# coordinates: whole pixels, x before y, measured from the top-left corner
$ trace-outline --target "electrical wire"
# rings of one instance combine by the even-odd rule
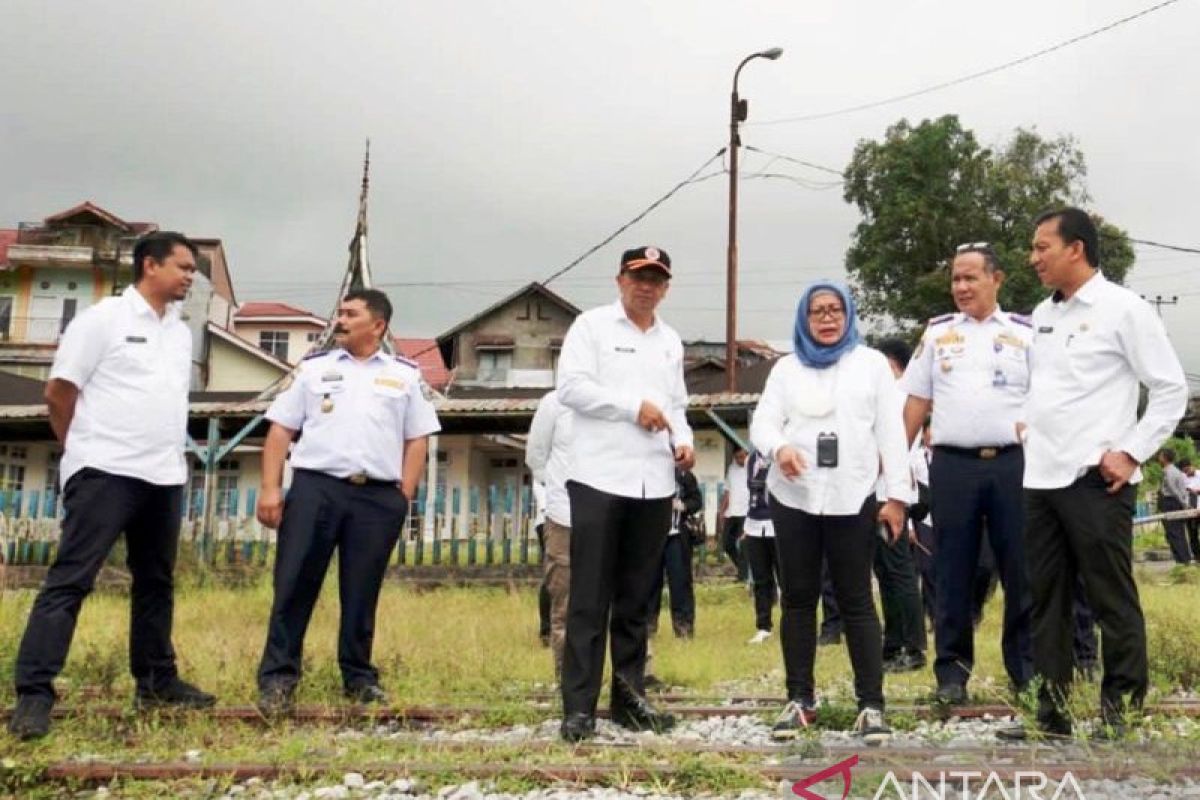
[[[821,120],[893,104],[935,92],[995,74],[1042,57],[1101,34],[1177,3],[1180,0],[1165,0],[1153,6],[1105,25],[1031,53],[995,66],[913,91],[875,101],[820,113],[779,118],[746,124],[758,126],[767,126]]]

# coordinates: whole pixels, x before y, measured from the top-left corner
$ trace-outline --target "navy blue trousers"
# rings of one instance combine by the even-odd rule
[[[935,447],[930,468],[931,505],[937,539],[935,558],[936,601],[935,628],[936,656],[934,670],[938,685],[966,685],[974,665],[973,590],[980,555],[981,531],[985,528],[1004,590],[1005,606],[1002,639],[1003,660],[1011,682],[1021,688],[1033,677],[1031,626],[1031,599],[1024,544],[1023,452],[1019,448],[1007,450],[988,460]]]

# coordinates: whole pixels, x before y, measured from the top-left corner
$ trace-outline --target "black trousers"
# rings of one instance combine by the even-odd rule
[[[1069,691],[1075,656],[1064,644],[1072,639],[1076,577],[1081,577],[1087,601],[1101,629],[1103,674],[1100,696],[1103,710],[1121,709],[1126,694],[1135,706],[1140,706],[1148,687],[1148,668],[1144,619],[1132,570],[1132,525],[1136,488],[1129,484],[1111,496],[1097,468],[1092,469],[1068,487],[1050,490],[1026,490],[1027,549],[1032,582],[1032,618],[1036,672],[1045,678],[1040,699],[1039,716],[1044,720],[1054,719]]]
[[[881,540],[876,549],[874,561],[874,572],[879,583],[883,612],[883,657],[887,659],[904,651],[923,652],[927,649],[921,598],[916,564],[913,557],[912,546],[903,535],[896,543],[886,544]]]
[[[297,469],[286,498],[278,535],[274,573],[274,596],[265,646],[258,674],[259,687],[293,686],[300,680],[304,639],[331,557],[337,551],[340,612],[338,643],[338,661],[345,688],[353,689],[378,682],[378,671],[371,663],[377,603],[385,571],[407,515],[408,502],[396,486],[385,484],[355,485],[319,472]]]
[[[914,526],[917,533],[917,539],[924,549],[918,548],[915,557],[921,579],[921,590],[923,610],[932,625],[936,618],[936,588],[935,573],[936,539],[933,526],[923,522],[915,522]]]
[[[571,510],[571,573],[562,681],[564,715],[575,713],[594,714],[602,682],[607,637],[611,635],[612,671],[640,693],[644,691],[643,681],[647,648],[647,620],[655,581],[662,571],[662,558],[672,514],[672,498],[640,499],[609,494],[571,480],[567,485]]]
[[[820,629],[821,635],[838,636],[843,632],[843,625],[827,561],[823,560],[821,568],[821,597],[822,619]]]
[[[1188,564],[1192,559],[1192,554],[1187,540],[1185,520],[1171,520],[1163,522],[1166,539],[1170,548],[1174,561],[1178,564]],[[1163,513],[1183,510],[1184,506],[1174,497],[1160,496],[1158,500],[1158,510]]]
[[[737,571],[737,577],[739,581],[744,582],[748,579],[748,571],[746,561],[740,549],[745,519],[744,516],[726,518],[722,541],[723,550],[734,565]]]
[[[859,512],[853,515],[814,515],[783,505],[773,498],[771,502],[782,592],[781,639],[789,700],[813,702],[815,689],[813,675],[817,641],[816,608],[821,589],[821,563],[826,559],[841,614],[853,671],[859,709],[869,706],[882,710],[884,705],[881,632],[872,594],[871,573],[876,545],[876,502],[873,495],[866,499]]]
[[[183,486],[163,486],[86,467],[72,475],[63,491],[64,519],[57,555],[35,600],[17,655],[15,679],[17,694],[53,697],[52,681],[61,671],[68,653],[82,602],[91,591],[102,565],[122,531],[126,537],[128,567],[132,577],[130,643],[130,669],[140,690],[153,690],[164,687],[177,677],[175,653],[171,641],[173,614],[173,580],[182,510]]]
[[[991,459],[981,459],[935,447],[930,468],[931,506],[937,535],[936,565],[935,675],[938,685],[966,684],[974,665],[973,586],[980,559],[981,530],[984,524],[1004,590],[1005,610],[1001,645],[1005,668],[1013,685],[1024,686],[1033,675],[1030,628],[1030,594],[1024,543],[1024,514],[1022,488],[1024,461],[1021,449],[1010,449]]]
[[[663,554],[663,568],[658,572],[656,582],[651,594],[651,605],[647,622],[651,632],[657,631],[657,620],[660,613],[664,576],[669,595],[669,607],[674,631],[678,636],[690,635],[695,629],[695,603],[692,558],[693,549],[686,533],[668,535]]]
[[[1200,518],[1193,517],[1186,520],[1185,523],[1191,553],[1194,560],[1200,561]],[[1191,502],[1188,508],[1196,509],[1196,500],[1194,495],[1189,495]]]
[[[539,587],[538,600],[539,624],[539,636],[544,639],[550,636],[550,612],[551,600],[547,582],[547,572],[543,569],[543,577]],[[535,526],[535,528],[542,560],[544,564],[546,558],[545,551],[545,523]]]
[[[742,540],[742,552],[747,562],[753,586],[756,630],[773,631],[772,612],[777,597],[778,559],[774,537],[746,535]]]

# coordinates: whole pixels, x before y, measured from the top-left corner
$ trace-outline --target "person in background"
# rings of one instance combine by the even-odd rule
[[[746,559],[753,588],[756,633],[749,640],[748,644],[761,644],[771,636],[773,631],[772,612],[778,593],[778,560],[776,552],[774,528],[771,517],[767,487],[767,479],[771,462],[756,451],[749,456],[746,467],[749,495],[749,501],[742,543],[742,552]]]
[[[1163,448],[1158,452],[1157,459],[1162,468],[1162,479],[1159,490],[1158,501],[1158,511],[1165,513],[1181,511],[1187,508],[1189,503],[1187,484],[1187,477],[1174,462],[1176,457],[1174,451],[1169,448]],[[1163,527],[1173,558],[1177,564],[1186,565],[1191,562],[1192,556],[1186,536],[1184,520],[1180,519],[1163,520]]]
[[[543,483],[535,479],[529,484],[533,503],[532,520],[544,566],[546,562],[545,531],[545,519],[546,489]],[[543,579],[539,587],[538,596],[538,605],[539,639],[543,647],[551,647],[550,599],[545,572],[543,572]]]
[[[788,701],[772,729],[774,738],[792,738],[806,726],[815,707],[816,605],[820,592],[822,559],[827,559],[845,628],[859,712],[854,728],[867,744],[880,744],[891,735],[884,721],[882,635],[872,595],[871,571],[881,532],[892,542],[904,534],[905,504],[912,491],[896,381],[883,354],[860,343],[854,302],[847,287],[822,280],[807,287],[799,300],[794,329],[794,352],[778,360],[771,371],[752,418],[750,436],[752,445],[775,462],[766,480],[776,538],[782,594],[781,635]],[[887,486],[885,502],[877,503],[875,490],[881,469]]]
[[[570,506],[565,481],[569,473],[573,426],[573,413],[559,402],[557,391],[550,391],[540,400],[531,425],[526,444],[526,464],[532,472],[536,483],[545,486],[544,559],[544,575],[542,589],[548,600],[548,614],[549,640],[553,656],[556,679],[561,679],[565,641],[570,582],[570,546],[571,527]]]
[[[656,585],[652,592],[649,624],[652,636],[656,633],[665,575],[669,595],[672,626],[675,638],[690,639],[694,637],[696,608],[694,592],[692,556],[693,546],[689,528],[692,516],[703,510],[703,497],[696,478],[690,470],[676,469],[677,490],[672,505],[672,520]]]
[[[1200,503],[1200,474],[1189,459],[1181,459],[1178,466],[1187,478],[1188,509],[1196,509]],[[1186,526],[1190,550],[1194,559],[1193,563],[1200,565],[1200,517],[1194,516],[1186,520]]]
[[[746,470],[747,452],[743,449],[737,448],[727,469],[723,493],[717,515],[724,520],[722,532],[722,547],[730,561],[735,566],[738,583],[745,583],[748,578],[747,564],[741,550],[741,542],[748,504],[748,495],[746,489]]]

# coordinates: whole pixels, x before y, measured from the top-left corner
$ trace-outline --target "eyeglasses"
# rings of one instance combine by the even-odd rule
[[[811,308],[808,313],[809,318],[814,319],[820,319],[824,318],[837,319],[842,318],[845,314],[845,309],[841,306],[824,306],[820,307]]]
[[[987,242],[976,242],[972,243],[965,243],[958,245],[955,249],[955,253],[960,253],[984,250],[991,250],[991,245]]]

